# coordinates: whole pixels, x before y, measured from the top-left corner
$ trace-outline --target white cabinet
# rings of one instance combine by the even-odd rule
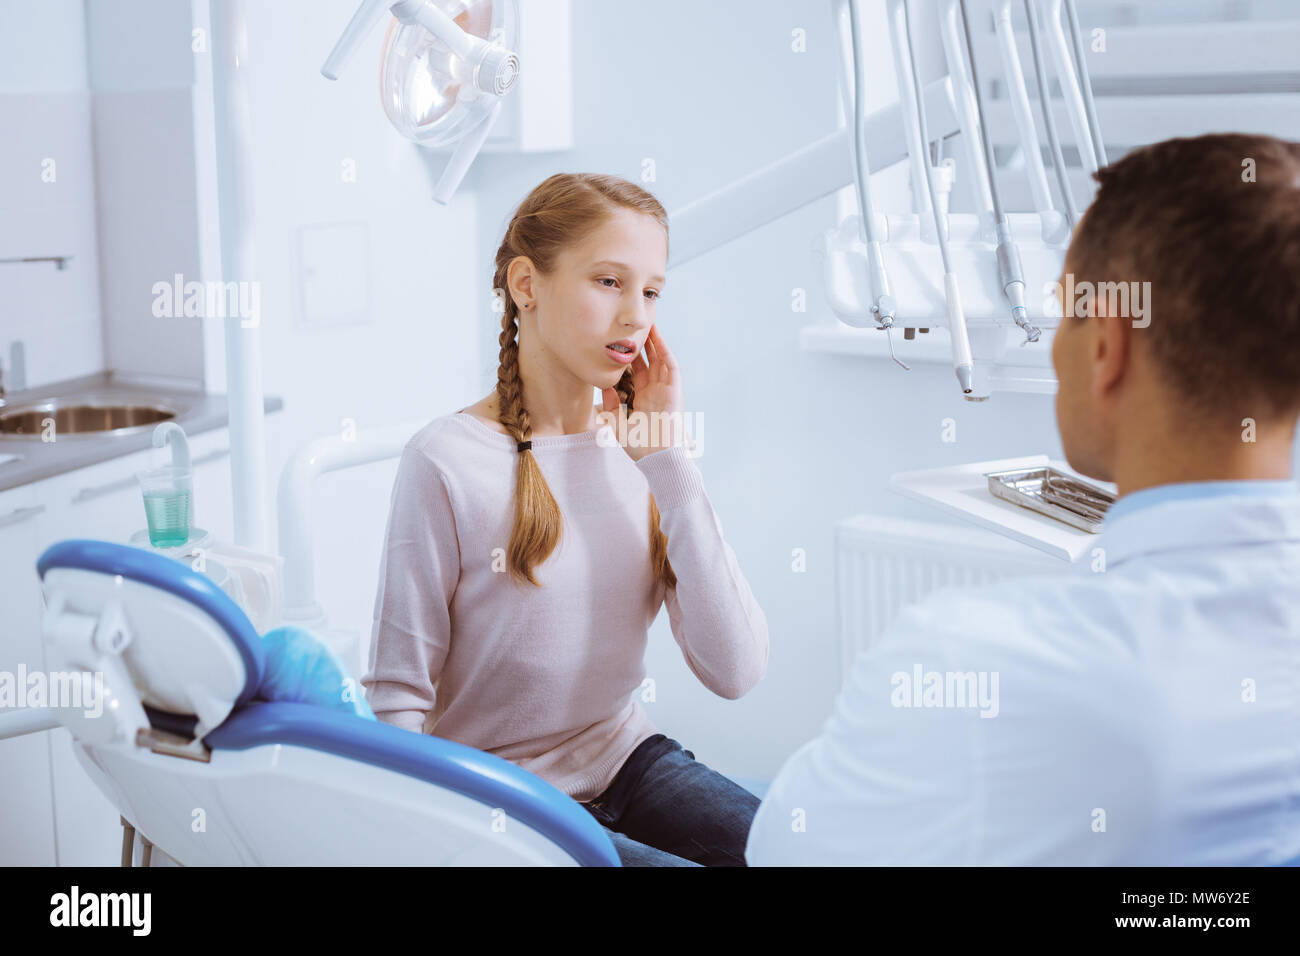
[[[0,674],[16,684],[24,670],[31,672],[44,670],[40,631],[41,597],[35,568],[38,518],[43,514],[34,486],[28,485],[0,492],[0,604]],[[49,733],[37,733],[0,741],[0,865],[49,865],[55,859]],[[14,687],[17,706],[26,704],[24,681]],[[0,706],[0,714],[11,708]]]
[[[133,531],[145,526],[143,503],[135,472],[151,466],[151,448],[66,473],[37,484],[37,492],[46,507],[39,523],[39,553],[55,543],[73,537],[125,542]],[[58,865],[89,866],[111,866],[120,864],[121,830],[119,813],[95,786],[75,758],[71,734],[61,727],[48,732],[54,795],[53,809]]]
[[[143,450],[59,475],[37,484],[38,493],[46,507],[40,523],[40,541],[42,550],[55,542],[72,538],[84,538],[125,542],[131,532],[144,525],[143,501],[135,473],[150,466],[150,450]]]

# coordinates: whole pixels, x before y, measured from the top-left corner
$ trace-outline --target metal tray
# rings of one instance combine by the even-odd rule
[[[1105,514],[1111,504],[1116,500],[1116,496],[1105,490],[1085,482],[1063,471],[1048,466],[1021,470],[987,473],[989,491],[995,496],[1057,520],[1075,528],[1095,534],[1100,532]]]

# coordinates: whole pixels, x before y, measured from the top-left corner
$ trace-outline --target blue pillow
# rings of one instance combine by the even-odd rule
[[[267,664],[256,697],[269,701],[288,701],[308,703],[353,714],[371,720],[376,718],[358,685],[351,677],[337,654],[311,631],[297,626],[284,626],[268,630],[261,638]]]

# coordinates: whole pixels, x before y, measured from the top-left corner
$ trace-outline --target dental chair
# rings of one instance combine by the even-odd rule
[[[243,610],[209,578],[164,555],[112,542],[76,539],[55,543],[37,561],[46,603],[43,627],[48,672],[102,675],[102,713],[58,706],[57,718],[72,734],[75,757],[132,829],[181,865],[620,865],[614,846],[598,822],[570,796],[505,759],[435,736],[417,734],[322,703],[261,699],[275,665]]]

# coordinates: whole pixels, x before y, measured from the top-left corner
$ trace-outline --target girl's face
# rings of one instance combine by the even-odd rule
[[[656,302],[665,285],[667,246],[666,231],[652,216],[619,207],[604,224],[560,253],[552,275],[533,274],[539,346],[559,359],[575,377],[598,388],[613,388],[633,361],[645,366],[641,351],[655,318]],[[608,347],[621,339],[633,350],[621,356]]]

